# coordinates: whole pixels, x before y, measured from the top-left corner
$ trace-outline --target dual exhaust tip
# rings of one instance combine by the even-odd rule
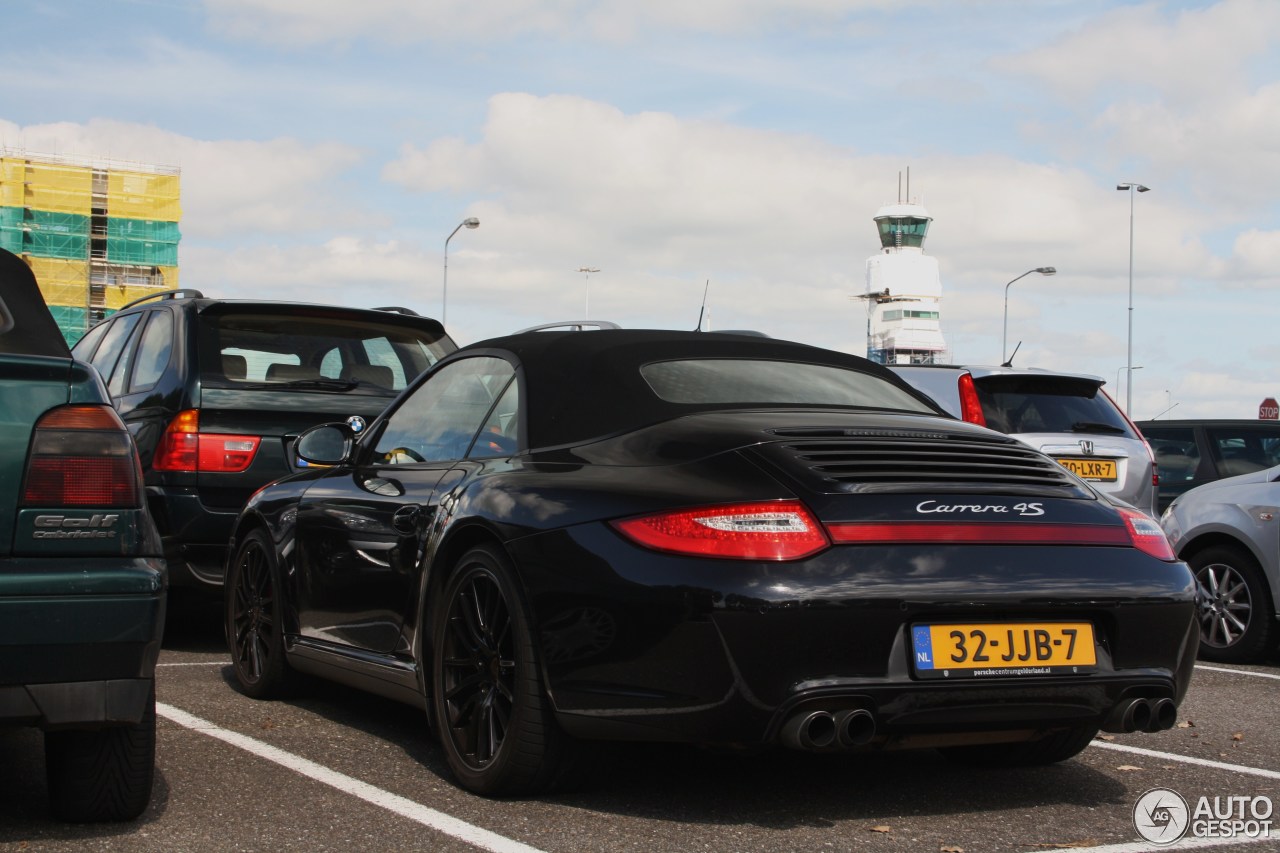
[[[1115,708],[1102,727],[1104,731],[1116,733],[1147,732],[1155,732],[1170,729],[1176,724],[1177,708],[1174,702],[1169,698],[1152,699],[1138,698],[1124,701]]]
[[[858,708],[833,711],[821,710],[802,712],[793,715],[784,725],[780,736],[783,744],[791,748],[807,751],[823,751],[858,747],[868,744],[875,736],[877,725],[874,716],[865,709]]]
[[[817,752],[866,746],[875,738],[878,723],[871,712],[862,708],[835,710],[816,710],[799,712],[788,718],[779,735],[783,744],[794,749]],[[1176,723],[1177,707],[1173,700],[1166,698],[1135,698],[1123,701],[1114,708],[1102,727],[1104,731],[1116,733],[1155,732],[1171,729]]]

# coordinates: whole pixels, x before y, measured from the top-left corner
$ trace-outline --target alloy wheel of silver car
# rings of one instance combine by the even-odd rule
[[[1231,663],[1246,663],[1261,659],[1275,638],[1277,623],[1271,616],[1273,612],[1266,577],[1257,559],[1240,545],[1218,544],[1189,555],[1187,562],[1196,579],[1198,614],[1201,631],[1199,657],[1208,660]]]
[[[1202,643],[1214,648],[1226,648],[1238,642],[1248,628],[1253,607],[1248,583],[1233,566],[1223,563],[1210,563],[1197,572],[1197,600],[1202,631],[1201,635]]]

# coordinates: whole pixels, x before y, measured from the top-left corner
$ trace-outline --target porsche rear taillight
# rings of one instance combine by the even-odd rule
[[[966,371],[960,375],[958,381],[958,387],[961,409],[961,416],[963,420],[981,426],[987,425],[972,375]]]
[[[1163,561],[1172,561],[1176,559],[1171,546],[1160,525],[1148,516],[1135,509],[1119,508],[1134,547],[1143,552]]]
[[[49,410],[34,426],[21,495],[21,505],[47,507],[137,508],[142,506],[141,475],[132,439],[116,412],[106,405],[68,405]]]
[[[783,561],[808,557],[828,547],[830,541],[810,512],[798,501],[771,502],[739,504],[672,511],[612,522],[613,527],[633,542],[651,549],[671,553],[720,558]]]
[[[1130,546],[1158,559],[1170,561],[1176,558],[1160,526],[1141,512],[1130,509],[1118,509],[1125,525],[995,522],[926,522],[902,521],[830,523],[825,528],[834,544],[894,545],[899,544],[1019,544],[1097,546]]]
[[[254,460],[261,438],[257,436],[199,432],[199,410],[184,410],[174,417],[159,441],[151,465],[157,471],[188,472],[236,473],[246,470]]]
[[[828,524],[827,531],[836,544],[922,544],[926,543],[989,544],[1127,545],[1132,542],[1125,529],[1114,525],[1082,525],[1038,523],[968,522],[857,522]]]

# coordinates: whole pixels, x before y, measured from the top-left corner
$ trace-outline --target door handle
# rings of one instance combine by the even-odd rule
[[[396,531],[407,534],[415,533],[422,510],[422,506],[415,504],[399,507],[392,516],[392,526]]]

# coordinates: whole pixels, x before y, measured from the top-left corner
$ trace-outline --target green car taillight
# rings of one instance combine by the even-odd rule
[[[117,413],[107,405],[67,405],[48,410],[35,425],[23,483],[21,505],[47,507],[138,508],[142,506],[141,472],[131,437]]]

